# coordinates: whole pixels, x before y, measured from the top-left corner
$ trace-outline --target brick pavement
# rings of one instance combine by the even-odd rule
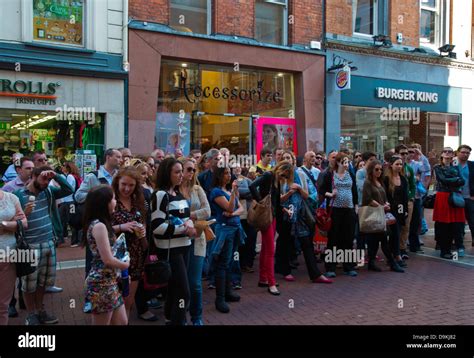
[[[423,236],[427,248],[425,255],[412,255],[408,261],[408,268],[404,274],[393,273],[381,262],[384,271],[380,273],[368,272],[365,268],[359,270],[359,276],[354,278],[338,274],[333,285],[314,284],[309,282],[303,258],[299,259],[300,267],[293,272],[297,282],[286,282],[278,275],[282,296],[271,296],[264,288],[257,288],[258,273],[244,274],[242,290],[238,291],[242,298],[240,303],[230,303],[231,311],[228,315],[217,312],[214,307],[215,290],[208,290],[205,280],[203,289],[204,321],[208,325],[346,325],[474,325],[474,286],[472,282],[474,267],[463,263],[474,259],[474,248],[472,248],[470,233],[465,236],[466,253],[471,256],[457,263],[445,261],[429,255],[440,253],[429,248],[434,246],[432,234]],[[62,293],[45,295],[45,307],[59,317],[60,324],[77,325],[90,324],[90,315],[82,313],[84,272],[84,268],[60,269],[57,276],[57,285],[65,289]],[[160,317],[158,322],[145,322],[138,319],[132,310],[130,325],[164,325],[163,309],[153,311]],[[82,249],[68,249],[72,252],[62,256],[74,259],[82,258]],[[25,312],[20,310],[20,317],[11,319],[9,324],[24,324]],[[258,267],[258,259],[254,266]]]

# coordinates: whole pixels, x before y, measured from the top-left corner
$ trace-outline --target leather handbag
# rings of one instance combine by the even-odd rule
[[[464,208],[465,206],[465,201],[461,193],[457,192],[451,192],[448,199],[448,202],[451,207],[458,208]]]
[[[386,231],[386,219],[384,209],[381,205],[377,207],[369,206],[361,206],[358,211],[359,221],[359,228],[360,232],[365,233],[377,233]]]
[[[251,205],[248,211],[247,218],[247,222],[252,226],[260,231],[264,231],[268,229],[273,222],[273,218],[271,198],[271,194],[269,194],[259,202],[254,200]]]
[[[428,194],[428,195],[424,197],[423,202],[423,207],[429,209],[433,209],[434,207],[436,197],[436,193],[432,194]]]
[[[26,252],[31,253],[31,249],[27,243],[24,238],[25,237],[24,228],[21,220],[17,220],[17,229],[15,233],[16,243],[16,247],[17,251],[22,252]],[[21,277],[26,276],[35,272],[36,270],[36,266],[32,266],[32,262],[24,261],[26,262],[16,262],[16,269],[17,277]],[[35,257],[36,260],[39,260],[39,257]]]
[[[146,258],[144,267],[143,276],[144,286],[145,290],[153,290],[167,286],[172,274],[171,266],[169,262],[170,255],[170,251],[171,237],[168,238],[169,244],[168,251],[166,260],[160,260],[157,255],[153,254],[156,249],[153,238],[150,240],[148,254]],[[166,217],[165,221],[170,222],[169,217],[169,197],[167,193],[168,204],[166,211]]]

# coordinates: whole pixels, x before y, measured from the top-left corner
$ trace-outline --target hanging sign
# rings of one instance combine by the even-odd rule
[[[344,90],[349,89],[351,88],[350,83],[351,85],[351,71],[350,67],[347,65],[340,70],[336,73],[335,80],[335,89],[338,90]]]

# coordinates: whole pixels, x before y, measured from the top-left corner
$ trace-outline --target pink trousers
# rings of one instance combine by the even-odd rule
[[[274,239],[276,228],[276,223],[275,218],[271,225],[266,230],[261,232],[262,239],[261,245],[260,258],[259,262],[260,266],[259,275],[260,273],[259,282],[264,283],[268,283],[269,286],[272,286],[276,284],[274,273],[274,263],[275,243]]]

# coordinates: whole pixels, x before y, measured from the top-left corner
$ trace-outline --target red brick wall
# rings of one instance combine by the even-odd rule
[[[301,44],[308,45],[311,40],[321,40],[322,32],[322,0],[290,0],[288,14],[289,18],[288,29],[288,44]]]
[[[255,0],[248,0],[220,1],[213,0],[212,19],[214,32],[224,34],[242,36],[253,38],[254,34]]]
[[[326,2],[327,6],[326,13],[326,32],[336,34],[347,36],[352,36],[352,0],[330,0]]]
[[[129,0],[129,17],[134,18],[132,19],[158,23],[167,24],[169,23],[169,0]]]
[[[390,36],[393,43],[396,43],[397,33],[401,32],[403,35],[403,45],[419,47],[419,35],[420,19],[419,0],[398,0],[396,1],[390,1],[389,10],[390,23],[389,27],[390,31]]]

